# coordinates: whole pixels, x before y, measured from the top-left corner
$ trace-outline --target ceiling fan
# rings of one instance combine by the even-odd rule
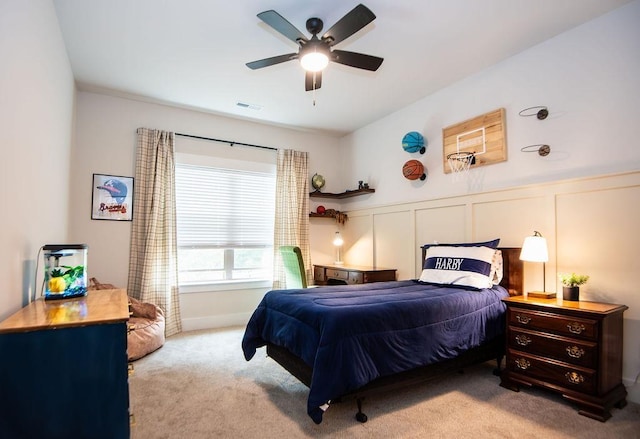
[[[337,22],[319,38],[318,34],[323,30],[323,21],[318,18],[311,18],[306,21],[306,29],[313,35],[310,39],[274,10],[269,10],[256,15],[264,22],[299,46],[298,52],[268,58],[247,63],[248,67],[254,70],[300,58],[301,65],[305,70],[305,91],[320,89],[322,80],[322,71],[330,61],[356,68],[372,71],[376,71],[383,62],[383,58],[354,52],[333,49],[331,48],[357,32],[373,21],[377,17],[366,6],[359,4]]]

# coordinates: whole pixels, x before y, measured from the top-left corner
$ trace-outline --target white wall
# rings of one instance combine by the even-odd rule
[[[89,244],[88,274],[102,281],[126,288],[128,275],[131,222],[90,220],[92,173],[133,176],[135,159],[136,129],[142,127],[161,129],[182,133],[259,145],[308,151],[310,155],[310,173],[319,172],[327,177],[327,188],[338,187],[339,175],[335,160],[339,153],[337,138],[271,126],[163,105],[81,91],[77,94],[77,116],[76,141],[72,156],[71,198],[70,239]],[[228,325],[246,321],[266,290],[262,288],[257,290],[238,290],[183,294],[181,298],[182,314],[185,329]],[[221,150],[230,146],[213,142],[200,142],[200,147]],[[241,154],[263,154],[262,150],[235,146]],[[183,141],[178,138],[177,143],[196,145],[197,141]]]
[[[636,130],[640,90],[640,0],[630,4],[534,47],[436,93],[349,135],[343,141],[350,158],[345,161],[351,175],[365,176],[376,190],[376,194],[360,199],[354,199],[349,208],[429,199],[546,181],[639,169],[640,159]],[[454,184],[452,175],[443,173],[442,128],[488,112],[498,108],[505,108],[508,155],[507,162],[472,169],[472,185]],[[401,148],[401,139],[405,133],[414,130],[423,133],[429,143],[425,155],[409,154]],[[408,181],[401,173],[403,163],[412,158],[420,159],[429,172],[425,182]],[[535,105],[546,105],[551,113],[545,121],[517,115],[521,110]],[[551,145],[551,154],[544,159],[535,153],[522,153],[520,147],[541,143]]]
[[[0,182],[3,213],[0,217],[0,240],[2,247],[0,254],[0,277],[2,281],[2,292],[0,296],[0,321],[24,305],[34,282],[33,278],[38,250],[44,244],[67,243],[69,204],[70,149],[72,140],[75,90],[72,74],[53,5],[50,0],[3,0],[0,4],[0,105],[1,159]]]

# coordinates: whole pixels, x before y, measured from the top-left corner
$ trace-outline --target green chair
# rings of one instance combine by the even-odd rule
[[[285,272],[286,286],[287,289],[295,289],[308,288],[305,269],[301,251],[299,247],[295,246],[280,246],[280,252],[282,259]]]

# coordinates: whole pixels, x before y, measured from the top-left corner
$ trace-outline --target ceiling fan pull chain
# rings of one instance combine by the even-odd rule
[[[312,99],[314,108],[316,105],[315,95],[316,93],[316,72],[313,72],[313,89],[312,91],[313,95]]]

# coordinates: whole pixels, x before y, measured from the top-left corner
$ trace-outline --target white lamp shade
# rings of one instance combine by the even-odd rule
[[[336,232],[334,237],[333,244],[334,246],[338,247],[343,245],[344,243],[344,241],[342,237],[341,236],[340,232]]]
[[[548,251],[546,239],[536,232],[536,236],[530,236],[526,237],[522,246],[520,257],[521,260],[531,262],[548,262]]]
[[[300,60],[301,65],[306,71],[313,72],[317,72],[323,70],[328,65],[329,59],[325,53],[313,51],[314,52],[309,52],[302,56]]]

